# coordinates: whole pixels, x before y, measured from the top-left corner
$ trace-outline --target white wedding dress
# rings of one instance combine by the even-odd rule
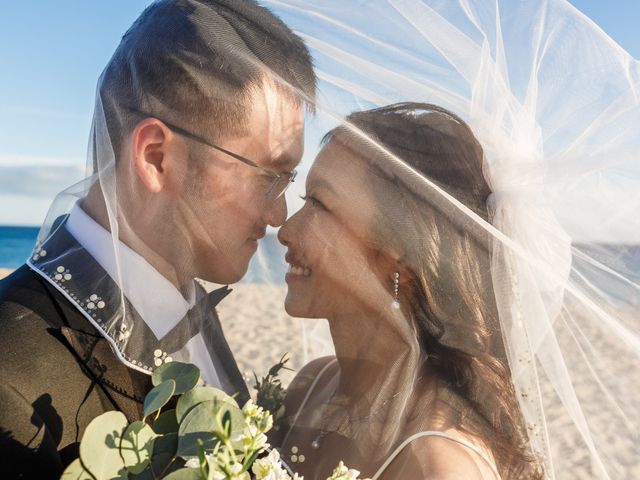
[[[379,479],[388,467],[402,451],[407,446],[414,441],[426,437],[438,437],[443,438],[461,445],[468,449],[490,468],[493,473],[496,480],[500,480],[500,476],[492,459],[478,446],[463,437],[446,432],[429,430],[415,433],[402,441],[391,453],[370,479],[375,480]],[[335,366],[337,359],[334,359],[326,364],[315,377],[308,389],[294,417],[294,424],[302,413],[316,386],[323,376],[330,368]],[[293,475],[293,469],[283,459],[283,463],[291,475]],[[283,443],[286,443],[288,435],[286,435]],[[355,468],[358,466],[350,466]]]

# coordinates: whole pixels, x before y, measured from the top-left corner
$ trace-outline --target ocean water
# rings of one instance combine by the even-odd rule
[[[242,281],[246,283],[262,283],[267,282],[284,283],[284,277],[286,273],[286,265],[284,261],[285,248],[279,243],[275,234],[268,234],[260,241],[258,251],[251,261],[248,271]],[[13,269],[17,268],[23,264],[29,256],[35,243],[39,227],[28,227],[0,226],[0,268]]]
[[[0,268],[15,269],[24,263],[29,256],[35,243],[39,229],[39,227],[0,226]]]
[[[251,260],[248,271],[242,281],[244,283],[284,283],[287,265],[284,261],[285,249],[278,241],[275,234],[268,234],[260,241],[258,252]],[[600,260],[635,284],[640,284],[640,245],[620,245],[576,244],[577,248],[596,260]],[[0,268],[14,269],[22,265],[29,256],[35,243],[39,227],[28,227],[0,226]],[[625,282],[614,281],[606,272],[591,271],[591,280],[598,284],[606,291],[608,286],[614,285],[616,291],[607,292],[615,298],[627,298],[632,292],[627,292]],[[638,292],[634,290],[636,299]]]

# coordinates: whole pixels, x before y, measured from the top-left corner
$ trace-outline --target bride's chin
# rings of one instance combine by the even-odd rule
[[[289,298],[288,294],[285,300],[284,307],[287,314],[293,317],[300,317],[300,310],[301,310],[297,304],[297,302],[293,301]]]
[[[285,299],[284,306],[285,310],[289,316],[299,318],[318,318],[312,314],[308,305],[309,304],[308,299],[304,299],[301,295],[297,294],[293,294],[289,291]]]

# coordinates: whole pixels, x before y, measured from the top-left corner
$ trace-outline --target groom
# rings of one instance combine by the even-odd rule
[[[153,369],[174,359],[198,364],[205,382],[246,400],[249,394],[225,339],[214,308],[230,291],[224,285],[240,280],[268,225],[281,226],[287,214],[283,192],[296,175],[294,170],[302,155],[304,103],[314,100],[315,82],[310,56],[303,42],[274,15],[251,0],[163,0],[149,6],[126,33],[99,81],[91,145],[93,175],[86,179],[76,198],[64,191],[53,204],[51,217],[42,228],[39,243],[27,263],[0,283],[0,478],[55,478],[78,454],[78,443],[89,421],[107,410],[120,410],[131,420],[138,419]],[[194,278],[203,279],[220,285],[208,295]]]

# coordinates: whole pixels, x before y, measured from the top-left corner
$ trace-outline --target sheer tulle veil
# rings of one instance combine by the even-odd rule
[[[218,308],[222,323],[241,370],[249,371],[264,357],[274,363],[287,351],[298,374],[299,400],[283,433],[282,456],[293,469],[307,468],[305,478],[327,478],[321,467],[340,460],[372,477],[402,442],[423,430],[454,431],[478,447],[503,478],[525,478],[537,468],[549,479],[640,479],[640,406],[636,392],[640,374],[640,64],[566,0],[410,0],[340,1],[268,0],[262,1],[307,43],[319,82],[315,98],[309,81],[293,73],[302,52],[278,58],[279,72],[267,67],[268,59],[247,55],[244,45],[278,37],[283,29],[273,21],[263,34],[249,38],[206,9],[208,1],[184,1],[204,20],[196,25],[228,40],[214,67],[266,78],[277,91],[306,105],[305,152],[295,182],[287,192],[290,219],[278,234],[289,253],[288,262],[302,264],[294,284],[284,285],[285,256],[270,227],[246,276]],[[130,271],[120,239],[139,252],[154,255],[153,236],[147,241],[137,235],[139,221],[164,211],[137,211],[131,202],[138,187],[135,177],[119,177],[113,121],[125,126],[150,116],[214,143],[215,137],[197,115],[183,117],[163,101],[162,88],[149,94],[142,68],[126,79],[107,67],[99,82],[85,180],[57,196],[30,260],[100,328],[124,363],[148,374],[170,354],[135,332],[136,322],[125,294]],[[45,247],[76,202],[91,195],[100,197],[114,277],[123,288],[76,299],[69,282],[78,278],[67,269],[73,250],[57,257]],[[212,249],[225,248],[225,238],[201,212],[202,192],[185,181],[173,213],[183,227],[158,226],[159,232],[185,251],[169,271],[204,272],[207,259],[194,248],[187,230]],[[180,98],[225,99],[230,93],[224,82],[211,82],[208,43],[201,42],[180,51],[161,68],[186,71],[190,90],[175,92]],[[201,325],[191,322],[168,347],[182,348]],[[316,195],[320,184],[329,185],[339,200],[323,202]],[[419,446],[411,450],[416,476],[424,464]],[[357,323],[348,322],[353,305],[367,313]],[[114,103],[130,92],[134,110]],[[147,48],[156,48],[163,34],[161,27]],[[127,59],[126,35],[119,54]],[[187,21],[171,28],[195,28]]]
[[[640,223],[638,216],[640,130],[640,64],[567,1],[441,1],[393,0],[374,2],[314,2],[274,0],[267,2],[311,47],[320,81],[316,118],[308,126],[310,140],[318,141],[313,131],[333,128],[349,113],[406,101],[433,103],[455,113],[470,126],[484,151],[483,174],[492,192],[487,199],[488,218],[482,218],[453,188],[421,174],[383,140],[354,120],[345,124],[356,137],[368,138],[350,146],[365,156],[384,156],[392,175],[465,231],[491,238],[490,272],[505,358],[531,450],[539,457],[548,478],[630,478],[640,473],[638,431],[640,417],[632,386],[639,381],[640,341],[638,323],[640,296]],[[372,402],[372,412],[398,390],[393,412],[376,432],[396,441],[409,393],[426,351],[411,340],[416,335],[407,328],[401,337],[407,354]],[[397,219],[399,235],[410,235],[406,217]],[[357,279],[344,272],[351,282],[367,282],[374,292],[373,279],[363,274]],[[402,202],[390,194],[376,203]],[[379,286],[393,297],[393,283]],[[326,342],[326,331],[310,338]],[[298,419],[322,427],[322,420]],[[428,238],[414,238],[419,243],[428,248]],[[336,387],[327,379],[323,387],[332,391]],[[326,400],[335,409],[336,398]]]

